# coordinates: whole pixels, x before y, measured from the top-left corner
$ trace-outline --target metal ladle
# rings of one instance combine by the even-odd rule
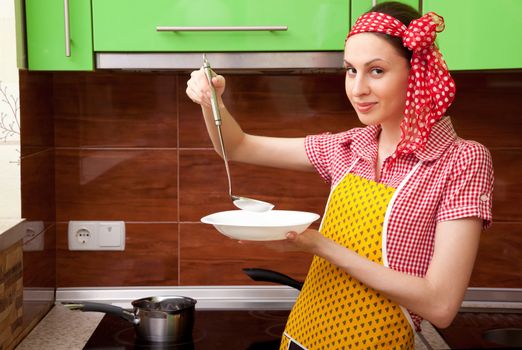
[[[232,192],[231,178],[222,134],[221,127],[222,122],[216,94],[212,81],[212,69],[204,53],[203,58],[204,63],[203,66],[209,85],[211,92],[211,105],[214,119],[217,129],[223,158],[228,179],[229,195],[234,205],[240,209],[257,212],[263,212],[271,210],[274,206],[273,204],[266,202],[245,197],[237,196],[233,195]]]

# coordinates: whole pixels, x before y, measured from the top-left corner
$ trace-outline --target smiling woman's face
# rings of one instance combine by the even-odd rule
[[[380,124],[387,127],[398,127],[403,118],[408,82],[408,76],[410,68],[408,60],[403,56],[388,42],[380,36],[370,33],[360,33],[348,38],[345,46],[344,57],[344,63],[346,70],[345,88],[347,96],[355,109],[361,122],[366,125],[373,125]]]

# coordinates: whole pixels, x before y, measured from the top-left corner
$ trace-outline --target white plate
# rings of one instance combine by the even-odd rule
[[[222,234],[234,239],[243,240],[252,240],[259,241],[280,240],[285,239],[288,232],[293,231],[300,233],[307,229],[309,225],[320,217],[318,214],[308,212],[280,210],[272,210],[265,212],[254,212],[243,210],[231,210],[212,214],[202,218],[201,222],[212,225]]]

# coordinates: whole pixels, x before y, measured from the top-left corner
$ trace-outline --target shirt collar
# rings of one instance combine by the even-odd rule
[[[425,162],[435,160],[441,157],[444,152],[454,141],[458,137],[454,129],[449,116],[441,119],[434,125],[431,131],[427,142],[425,148],[414,152],[417,158]]]
[[[435,124],[432,129],[424,150],[415,150],[414,155],[420,160],[425,162],[438,159],[442,154],[453,142],[457,137],[456,133],[451,122],[450,117],[444,117]],[[378,151],[378,138],[381,128],[379,125],[371,125],[361,129],[356,133],[350,135],[350,137],[341,140],[340,144],[351,148],[354,153],[360,158],[369,161],[376,159]]]

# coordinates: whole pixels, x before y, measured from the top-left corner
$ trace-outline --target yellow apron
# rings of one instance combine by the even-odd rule
[[[373,289],[368,287],[339,268],[322,258],[315,256],[302,289],[288,319],[280,348],[281,350],[294,349],[295,343],[304,349],[314,350],[319,349],[414,349],[414,335],[410,321],[399,305]],[[396,189],[352,174],[347,174],[335,187],[331,192],[320,230],[323,235],[342,245],[375,262],[383,264],[382,243],[383,224],[387,208]]]

